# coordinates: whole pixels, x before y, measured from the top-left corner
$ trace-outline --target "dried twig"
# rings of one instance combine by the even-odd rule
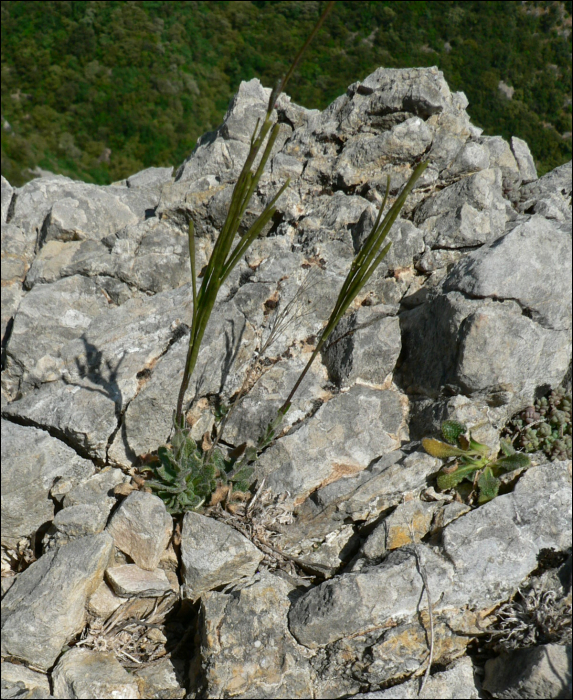
[[[314,305],[308,297],[310,290],[318,284],[319,280],[314,273],[314,267],[308,273],[293,297],[282,309],[277,305],[269,331],[269,336],[263,344],[261,336],[261,348],[255,352],[255,357],[246,373],[244,381],[235,399],[218,427],[217,435],[209,452],[211,453],[222,439],[227,423],[243,399],[254,387],[269,368],[275,364],[276,360],[270,361],[265,366],[265,354],[281,334],[289,327],[313,312]],[[305,306],[305,300],[309,303]]]
[[[266,555],[262,563],[271,570],[280,568],[300,578],[309,578],[300,572],[310,573],[311,577],[324,576],[326,567],[318,564],[307,563],[296,557],[286,553],[275,547],[273,541],[277,536],[278,532],[277,525],[285,525],[293,521],[292,508],[290,501],[290,494],[286,493],[275,496],[270,489],[263,490],[264,479],[247,507],[230,513],[218,504],[208,509],[207,514],[226,523],[234,528],[246,537]]]
[[[430,673],[434,651],[434,628],[433,611],[431,599],[431,594],[429,586],[427,574],[420,549],[416,541],[413,526],[413,519],[408,524],[414,550],[418,565],[419,572],[423,581],[427,599],[429,619],[430,629],[430,634],[429,655],[426,669],[418,693],[419,697],[422,693]]]
[[[165,625],[165,619],[172,609],[178,597],[171,591],[161,597],[149,602],[154,605],[149,613],[137,614],[137,608],[141,602],[140,599],[134,598],[128,600],[118,608],[105,620],[95,618],[84,630],[81,639],[77,641],[76,645],[99,651],[113,652],[123,665],[140,667],[168,654],[163,640],[147,636],[152,629],[158,629],[162,632]]]

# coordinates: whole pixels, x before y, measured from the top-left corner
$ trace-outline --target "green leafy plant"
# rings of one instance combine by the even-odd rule
[[[505,434],[517,448],[527,453],[542,451],[551,460],[563,460],[572,458],[572,432],[571,395],[561,388],[551,391],[549,395],[536,400],[534,404],[515,416],[508,425]]]
[[[501,449],[503,456],[498,458],[491,454],[492,450],[486,445],[476,442],[466,426],[454,420],[449,420],[442,423],[441,430],[445,442],[431,438],[423,438],[422,446],[429,455],[443,459],[454,458],[456,459],[442,468],[437,478],[437,484],[440,489],[445,490],[457,487],[465,480],[473,482],[479,493],[478,503],[484,503],[496,497],[501,483],[499,476],[504,473],[530,466],[530,459],[525,455],[517,452],[508,441],[501,441]]]
[[[191,438],[189,429],[175,429],[171,445],[158,447],[158,456],[149,464],[141,468],[141,471],[151,471],[156,478],[147,480],[144,485],[151,489],[165,502],[168,512],[175,514],[191,510],[196,510],[208,501],[214,493],[222,494],[226,499],[231,500],[233,493],[240,494],[248,490],[253,471],[250,464],[256,453],[251,448],[238,462],[238,455],[231,454],[225,457],[219,449],[204,449]]]
[[[338,296],[336,303],[311,356],[286,400],[254,446],[240,445],[225,458],[218,446],[224,426],[231,412],[248,389],[242,390],[232,406],[221,405],[216,408],[216,417],[221,423],[214,445],[206,438],[200,447],[192,440],[185,424],[183,402],[199,353],[203,336],[221,286],[275,213],[275,203],[289,184],[288,178],[245,234],[234,245],[234,240],[250,200],[260,180],[278,134],[278,125],[271,122],[275,104],[306,48],[320,27],[334,3],[330,2],[302,49],[298,53],[286,76],[271,93],[265,118],[261,126],[257,121],[246,161],[234,188],[227,216],[204,273],[200,291],[196,292],[195,246],[193,224],[189,224],[189,247],[193,301],[193,311],[189,344],[183,377],[173,418],[174,436],[170,447],[159,447],[157,460],[147,467],[157,477],[145,483],[166,502],[170,512],[177,513],[211,504],[224,493],[227,500],[234,494],[246,493],[252,483],[255,463],[261,451],[268,447],[279,434],[284,417],[290,408],[293,397],[325,343],[353,301],[367,283],[388,252],[391,244],[382,245],[414,185],[427,166],[427,162],[418,163],[408,181],[388,212],[382,217],[390,189],[389,177],[384,200],[372,229],[354,260]],[[279,317],[277,328],[281,329],[286,317]],[[253,165],[262,149],[257,168]],[[263,347],[270,346],[268,339]]]

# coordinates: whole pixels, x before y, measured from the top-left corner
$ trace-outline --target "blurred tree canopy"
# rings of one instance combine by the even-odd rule
[[[275,84],[312,28],[325,3],[312,1],[113,1],[1,1],[2,34],[2,173],[13,185],[21,185],[32,177],[29,169],[37,166],[87,181],[106,185],[150,166],[178,165],[190,154],[199,135],[218,126],[240,81],[258,77],[267,87]],[[338,1],[287,89],[295,103],[322,110],[351,84],[380,67],[439,66],[451,88],[466,92],[472,121],[488,134],[516,135],[528,142],[541,174],[571,159],[571,2],[455,1]],[[500,90],[500,80],[510,90]]]

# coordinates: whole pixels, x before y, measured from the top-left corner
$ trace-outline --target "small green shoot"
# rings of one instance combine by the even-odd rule
[[[509,441],[501,441],[502,458],[494,458],[489,447],[475,441],[466,426],[456,421],[449,420],[442,423],[441,430],[445,442],[431,438],[424,438],[421,443],[426,452],[432,456],[443,459],[454,458],[456,459],[442,468],[437,478],[437,485],[442,491],[458,487],[464,480],[471,481],[478,492],[478,503],[482,504],[495,498],[498,494],[501,482],[499,476],[504,473],[530,466],[530,458],[516,451]]]

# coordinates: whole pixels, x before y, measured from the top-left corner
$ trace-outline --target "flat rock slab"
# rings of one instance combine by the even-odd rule
[[[28,697],[41,698],[51,698],[50,689],[50,683],[47,675],[32,670],[22,665],[18,665],[7,662],[2,662],[0,666],[1,671],[2,689],[2,697],[24,697],[21,693],[23,689],[29,693]],[[9,696],[7,691],[18,688],[20,692]]]
[[[113,490],[117,485],[129,481],[129,477],[117,468],[109,467],[105,467],[66,492],[63,499],[64,508],[86,504],[95,505],[109,513],[117,500]]]
[[[127,564],[107,569],[106,576],[108,582],[116,594],[121,597],[160,597],[171,590],[171,585],[165,573],[161,568],[154,571],[148,571],[140,568],[134,564]]]
[[[112,553],[113,541],[105,532],[98,535],[80,538],[65,546],[47,553],[22,572],[3,599],[2,654],[15,657],[44,670],[51,668],[61,652],[62,646],[82,631],[85,621],[85,608],[87,600],[100,584]]]
[[[137,679],[141,694],[146,698],[151,698],[156,697],[174,699],[181,699],[186,697],[185,683],[185,673],[186,665],[180,660],[174,661],[170,658],[164,658],[140,670],[136,670],[134,674]]]
[[[571,698],[572,688],[571,658],[572,654],[572,645],[545,644],[529,648],[517,650],[486,661],[483,688],[495,698]]]
[[[2,545],[14,547],[21,538],[33,536],[38,528],[54,518],[54,504],[49,492],[58,479],[67,479],[76,484],[92,475],[95,469],[91,462],[82,458],[72,449],[43,430],[19,425],[3,419],[1,423],[2,479]]]
[[[63,509],[56,513],[54,520],[44,536],[43,543],[44,552],[63,545],[77,538],[97,534],[103,531],[106,525],[110,510],[97,504],[81,504]]]
[[[436,247],[443,248],[460,248],[487,243],[502,235],[507,219],[506,202],[502,195],[502,182],[501,171],[495,167],[473,174],[442,190],[433,197],[427,199],[416,212],[414,223],[427,233],[427,242]]]
[[[202,688],[193,691],[191,697],[268,698],[306,698],[314,696],[311,671],[308,652],[297,644],[289,631],[287,616],[293,587],[282,579],[267,572],[260,575],[259,580],[228,595],[223,593],[213,592],[206,593],[201,600],[201,653],[204,677]]]
[[[147,493],[134,491],[121,504],[113,516],[107,528],[108,533],[113,537],[115,546],[130,557],[136,565],[151,572],[156,569],[162,556],[166,549],[173,530],[173,519],[167,512],[163,501],[157,496]]]
[[[403,433],[408,402],[397,392],[389,390],[378,390],[356,384],[349,391],[335,396],[318,410],[313,418],[296,431],[281,440],[279,444],[269,450],[260,461],[263,469],[269,471],[267,484],[277,493],[288,491],[300,503],[310,491],[342,477],[348,477],[367,468],[374,459],[399,447]]]
[[[216,520],[193,512],[187,512],[184,517],[181,535],[181,547],[182,571],[184,596],[195,600],[206,591],[254,575],[264,555],[250,541],[232,527]]]
[[[52,672],[55,697],[63,698],[96,698],[100,699],[115,698],[136,699],[141,698],[136,680],[120,664],[112,653],[101,652],[77,648],[66,651]]]
[[[400,370],[412,393],[421,393],[436,399],[445,383],[458,388],[458,392],[479,400],[482,396],[495,398],[505,391],[506,420],[517,410],[533,402],[535,389],[541,385],[558,386],[567,370],[571,352],[571,333],[568,329],[558,330],[544,326],[530,318],[517,301],[492,298],[474,299],[455,290],[436,296],[428,302],[402,315],[403,342],[406,360]]]
[[[362,693],[352,696],[358,700],[394,700],[424,698],[431,700],[438,698],[442,700],[453,700],[457,699],[472,700],[482,697],[479,687],[475,680],[473,664],[470,658],[466,657],[456,662],[444,671],[433,674],[429,677],[421,694],[419,692],[421,684],[421,678],[414,679],[394,686],[385,690]]]
[[[423,582],[417,568],[416,556],[412,550],[401,549],[392,553],[380,564],[358,573],[344,574],[327,581],[306,593],[294,603],[289,614],[290,631],[300,643],[312,649],[331,644],[343,638],[364,633],[369,630],[390,626],[394,621],[411,617],[416,613],[423,590]],[[436,598],[444,591],[453,576],[453,567],[443,558],[426,548],[424,552],[431,590]]]
[[[532,467],[522,475],[513,492],[503,495],[464,515],[446,527],[443,534],[443,546],[445,554],[455,567],[456,574],[447,595],[451,602],[485,607],[490,602],[494,604],[513,592],[519,585],[537,566],[537,554],[544,548],[552,548],[558,551],[566,551],[571,545],[571,462],[557,461]]]
[[[9,349],[7,353],[7,370],[3,375],[3,384],[12,395],[19,391],[26,394],[34,384],[59,379],[64,368],[60,353],[66,342],[80,337],[96,317],[108,310],[109,304],[101,288],[93,279],[78,276],[61,279],[48,286],[38,285],[21,300],[14,323]],[[34,343],[30,343],[30,331],[40,326],[43,330]]]
[[[467,255],[453,267],[445,282],[444,291],[460,291],[473,298],[515,299],[529,313],[531,318],[544,327],[562,331],[571,327],[572,279],[572,244],[570,227],[536,215],[519,224],[492,244],[487,245]]]

